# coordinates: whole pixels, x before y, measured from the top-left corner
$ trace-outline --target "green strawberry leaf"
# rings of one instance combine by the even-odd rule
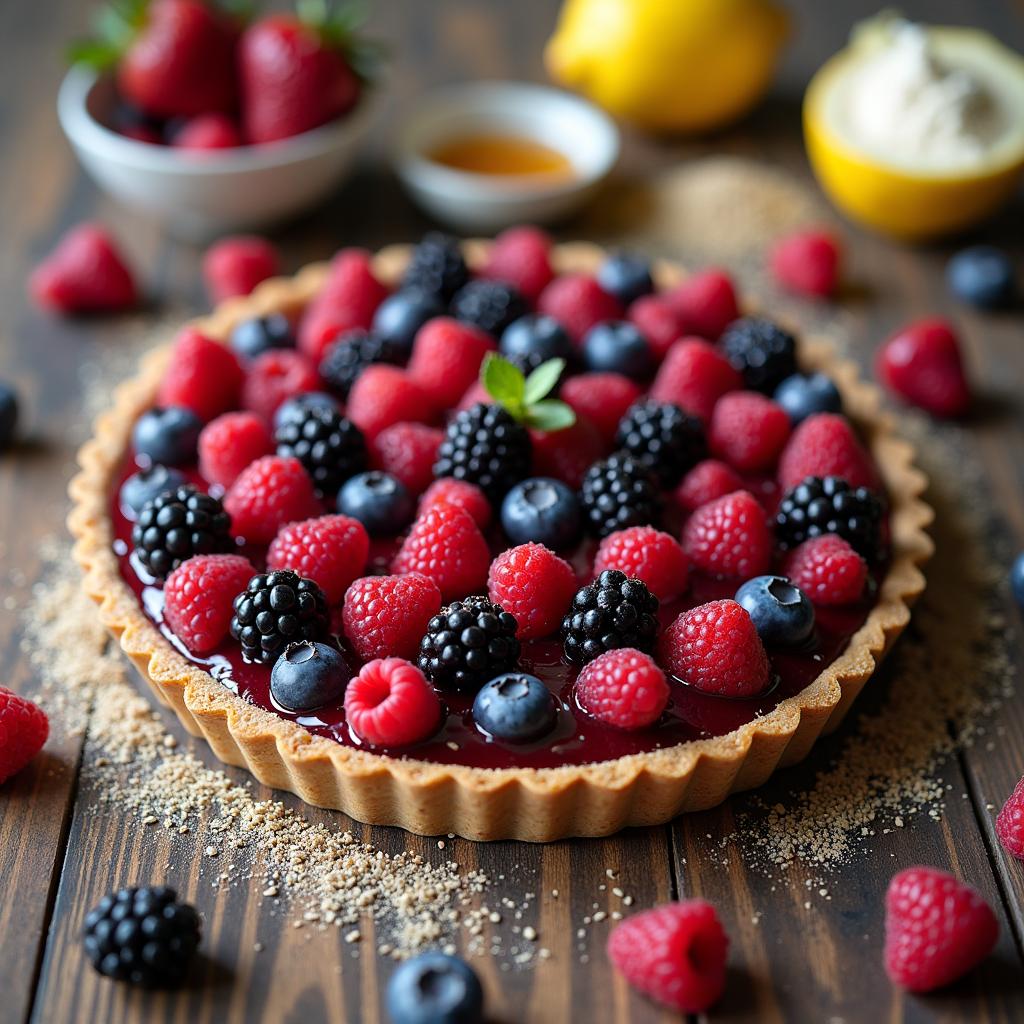
[[[524,400],[528,406],[541,401],[555,388],[566,364],[564,359],[556,358],[545,362],[531,372],[525,383]]]
[[[574,425],[576,421],[576,415],[572,407],[565,403],[557,400],[543,400],[529,406],[527,410],[526,421],[527,425],[543,432],[550,433],[566,429]]]
[[[485,358],[481,371],[481,380],[486,391],[494,400],[503,406],[517,419],[521,419],[524,413],[525,399],[525,380],[521,371],[509,361],[491,353]]]

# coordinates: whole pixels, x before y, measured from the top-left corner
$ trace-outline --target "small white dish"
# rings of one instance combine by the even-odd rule
[[[613,168],[620,152],[620,135],[613,121],[595,106],[577,96],[547,87],[511,82],[475,83],[444,87],[422,99],[409,114],[399,134],[395,162],[399,176],[414,201],[431,216],[460,231],[492,233],[517,223],[546,223],[569,215],[589,200]],[[562,153],[572,163],[572,176],[547,180],[541,175],[493,175],[460,170],[432,161],[428,155],[444,143],[475,135],[506,135],[535,140]]]
[[[59,122],[83,166],[98,185],[122,203],[160,219],[170,234],[192,241],[205,242],[220,235],[262,228],[296,215],[329,196],[347,176],[367,126],[367,98],[346,118],[277,143],[211,152],[186,152],[136,141],[114,132],[104,124],[116,101],[112,82],[83,67],[72,67],[63,81],[57,100]]]

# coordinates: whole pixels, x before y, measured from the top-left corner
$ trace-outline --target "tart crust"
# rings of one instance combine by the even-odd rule
[[[138,376],[117,388],[112,407],[96,420],[94,437],[79,450],[80,471],[69,484],[72,506],[68,522],[87,593],[97,602],[102,620],[162,703],[172,708],[189,733],[204,737],[220,761],[247,768],[261,783],[295,793],[311,805],[337,809],[362,822],[398,826],[423,835],[452,833],[475,840],[514,839],[543,842],[571,836],[603,836],[629,826],[661,824],[684,812],[708,809],[735,792],[761,786],[776,769],[802,760],[819,736],[834,729],[908,622],[911,606],[926,586],[920,567],[934,551],[926,530],[934,514],[921,498],[928,481],[913,464],[913,447],[896,437],[892,417],[881,411],[879,390],[859,379],[855,365],[839,359],[827,342],[803,339],[798,352],[802,368],[826,370],[840,388],[847,414],[858,424],[881,471],[890,501],[893,558],[872,610],[843,653],[801,692],[784,700],[769,713],[725,735],[590,764],[541,769],[485,769],[399,758],[346,747],[244,701],[176,651],[146,616],[121,575],[113,548],[109,501],[137,416],[151,405],[171,350],[163,345],[143,358]],[[267,280],[250,296],[230,300],[193,324],[209,337],[224,341],[239,320],[276,311],[295,315],[315,296],[327,276],[327,263],[308,265],[296,277]],[[587,243],[557,245],[552,258],[558,272],[593,270],[603,257],[602,249]],[[411,249],[393,245],[375,255],[375,270],[385,282],[397,283]],[[662,261],[654,270],[660,287],[669,286],[685,275],[679,267]],[[468,262],[480,265],[488,243],[471,241],[465,244]]]

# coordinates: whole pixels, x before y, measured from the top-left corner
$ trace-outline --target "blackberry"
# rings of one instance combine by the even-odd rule
[[[177,901],[175,889],[163,886],[126,888],[104,897],[85,918],[83,942],[87,957],[98,972],[113,979],[150,988],[176,987],[183,981],[190,961],[200,942],[200,918],[193,907]]]
[[[452,477],[475,484],[483,490],[493,504],[497,504],[514,484],[525,478],[530,471],[532,448],[529,432],[500,405],[479,403],[457,414],[448,426],[433,468],[435,478]]]
[[[660,494],[656,479],[640,461],[628,453],[620,452],[591,465],[582,481],[580,496],[586,526],[593,535],[602,538],[618,530],[637,525],[657,525],[661,507]]]
[[[516,636],[518,624],[514,616],[484,596],[476,595],[449,604],[428,622],[427,630],[419,645],[418,666],[437,687],[452,689],[475,689],[496,676],[515,668],[520,652],[520,644]]]
[[[346,399],[356,380],[365,368],[376,363],[399,365],[402,361],[402,354],[396,345],[380,336],[360,329],[343,332],[328,348],[319,366],[320,377],[333,393]]]
[[[519,291],[505,282],[480,279],[468,281],[453,297],[450,308],[451,315],[457,319],[475,326],[497,337],[512,323],[528,313],[528,306]]]
[[[562,624],[563,649],[568,662],[582,666],[609,650],[628,647],[647,652],[653,651],[657,633],[659,601],[641,580],[628,577],[620,570],[604,570],[594,582],[578,590]]]
[[[329,612],[326,598],[318,585],[289,569],[254,575],[246,587],[234,600],[234,613],[230,626],[232,636],[241,643],[244,661],[272,664],[289,644],[305,641],[314,641],[326,636],[329,626]]]
[[[797,372],[794,337],[772,321],[759,318],[743,318],[732,323],[722,336],[721,344],[727,358],[734,368],[741,373],[748,388],[771,395],[781,382]]]
[[[275,434],[278,455],[297,458],[307,470],[320,497],[333,497],[346,480],[365,469],[367,464],[367,447],[362,432],[338,411],[320,407],[311,406],[303,410],[302,415],[281,424]]]
[[[156,579],[164,579],[181,563],[195,555],[227,552],[234,546],[229,534],[231,519],[218,499],[198,491],[194,486],[186,484],[160,494],[144,505],[132,530],[132,541],[135,555],[147,572]]]
[[[630,454],[657,476],[662,486],[668,488],[678,483],[688,469],[706,456],[707,447],[704,429],[700,420],[686,413],[676,405],[648,399],[637,402],[628,409],[619,424],[616,440],[617,446]]]
[[[408,266],[402,279],[402,289],[415,289],[423,293],[436,296],[446,305],[456,293],[469,279],[469,273],[458,240],[440,232],[429,232],[414,249]]]
[[[788,492],[779,504],[775,522],[776,535],[781,545],[787,549],[795,547],[807,539],[830,533],[843,537],[869,562],[877,561],[881,554],[881,530],[883,503],[877,495],[865,487],[852,488],[843,478],[832,476],[822,478],[810,476]]]

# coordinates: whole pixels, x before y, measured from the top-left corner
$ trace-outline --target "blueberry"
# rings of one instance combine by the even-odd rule
[[[17,395],[13,388],[5,382],[0,381],[0,451],[9,446],[13,441],[18,418],[19,406]]]
[[[158,407],[149,410],[141,415],[133,428],[132,441],[136,454],[147,457],[151,463],[161,463],[169,465],[177,465],[195,461],[199,435],[204,424],[192,410],[179,406],[169,406],[164,408]]]
[[[614,296],[624,305],[628,305],[637,298],[651,293],[654,289],[649,263],[641,257],[628,253],[619,252],[609,256],[600,267],[596,280],[603,290]]]
[[[481,984],[472,969],[460,958],[434,951],[425,953],[406,961],[397,968],[388,981],[385,1002],[392,1024],[477,1024],[482,1019],[484,998]]]
[[[743,584],[736,593],[735,599],[749,614],[759,635],[766,646],[795,646],[806,640],[814,629],[815,619],[813,606],[805,594],[785,577],[770,575],[753,577]]]
[[[788,377],[779,384],[774,393],[774,401],[783,408],[794,426],[810,416],[821,412],[838,413],[842,411],[841,397],[836,386],[829,377],[819,371],[809,374],[795,374]]]
[[[515,485],[504,498],[501,508],[501,524],[508,538],[513,544],[536,542],[555,550],[561,550],[574,546],[579,539],[581,528],[580,506],[575,492],[563,482],[555,479],[538,477],[525,480]]]
[[[372,328],[375,333],[401,350],[407,355],[411,353],[414,339],[420,327],[430,319],[443,315],[444,310],[438,297],[416,289],[406,289],[389,296],[380,304],[373,318]]]
[[[500,349],[503,355],[510,357],[536,357],[540,362],[555,358],[572,359],[573,349],[569,336],[559,322],[552,317],[541,314],[529,314],[514,321],[503,332],[500,341]]]
[[[486,683],[478,692],[473,705],[473,715],[476,725],[494,738],[514,742],[526,742],[536,739],[550,731],[555,722],[557,714],[551,693],[540,679],[532,675],[512,672],[498,676]]]
[[[1024,553],[1020,553],[1016,558],[1011,566],[1010,579],[1011,588],[1013,596],[1019,607],[1024,611]]]
[[[271,674],[270,687],[272,696],[279,705],[294,712],[308,712],[340,700],[351,677],[351,672],[342,654],[335,648],[325,644],[311,641],[302,641],[288,646],[274,664]]]
[[[413,500],[404,485],[391,474],[378,471],[369,471],[354,476],[344,483],[337,496],[337,508],[340,513],[359,520],[372,536],[394,536],[411,521],[415,509]]]
[[[963,301],[981,308],[997,308],[1009,304],[1015,293],[1014,271],[1010,258],[1002,251],[992,246],[976,246],[961,251],[952,258],[947,267],[947,283],[952,292]]]
[[[282,314],[276,313],[265,316],[245,320],[236,325],[230,336],[230,346],[239,356],[249,360],[254,359],[265,352],[275,349],[293,348],[295,344],[295,337],[290,321]]]
[[[653,360],[647,341],[635,326],[625,321],[606,321],[593,327],[584,338],[582,350],[584,362],[588,370],[599,372],[616,372],[635,379],[642,380],[648,377],[653,368]]]
[[[275,433],[284,425],[294,421],[302,420],[307,410],[312,407],[319,407],[334,411],[340,411],[340,406],[337,398],[325,392],[305,392],[286,400],[280,405],[274,415],[274,425]]]
[[[119,503],[126,517],[132,519],[136,518],[146,504],[163,493],[176,489],[186,483],[186,477],[179,471],[160,464],[154,464],[148,468],[138,471],[124,481],[119,494]]]

